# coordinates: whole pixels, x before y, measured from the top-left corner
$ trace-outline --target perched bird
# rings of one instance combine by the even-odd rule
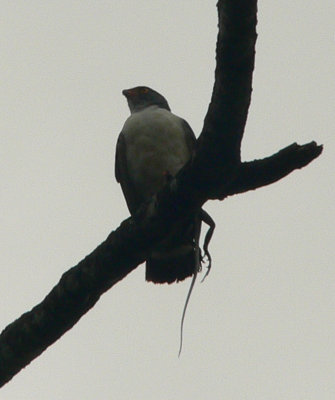
[[[133,216],[140,206],[158,192],[192,157],[195,147],[196,139],[192,130],[186,121],[172,113],[166,99],[160,94],[154,90],[144,86],[139,86],[122,92],[127,100],[131,115],[126,121],[118,138],[115,161],[115,178],[121,185],[130,212]],[[183,325],[187,307],[195,282],[198,272],[201,268],[202,256],[199,245],[200,230],[202,222],[206,223],[209,227],[205,237],[203,249],[208,261],[206,277],[211,267],[211,257],[208,250],[208,246],[216,224],[202,208],[194,215],[187,218],[166,238],[154,248],[146,261],[146,280],[156,283],[170,283],[183,280],[189,276],[193,276],[184,307],[181,320],[179,356],[182,350],[183,334]]]
[[[195,135],[186,121],[172,113],[166,99],[160,94],[154,90],[144,86],[140,86],[122,91],[127,100],[131,115],[126,121],[118,138],[115,161],[115,178],[121,185],[130,212],[133,216],[141,204],[149,199],[165,185],[168,179],[175,176],[180,169],[185,165],[192,156],[196,141]],[[200,264],[200,256],[195,238],[196,234],[196,219],[194,216],[183,222],[183,224],[153,250],[146,262],[146,280],[156,283],[170,283],[183,280],[194,274]],[[200,232],[200,220],[197,227]]]

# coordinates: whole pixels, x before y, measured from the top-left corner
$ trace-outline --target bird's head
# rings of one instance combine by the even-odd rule
[[[167,100],[160,94],[154,90],[148,87],[143,86],[139,86],[134,88],[123,90],[122,93],[127,99],[128,105],[131,113],[135,112],[140,111],[150,106],[156,105],[157,106],[165,109],[170,110]]]

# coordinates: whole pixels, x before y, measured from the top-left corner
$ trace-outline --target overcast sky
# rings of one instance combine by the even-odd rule
[[[183,354],[178,358],[180,317],[190,281],[169,286],[157,286],[145,282],[142,265],[103,296],[96,306],[80,322],[2,389],[0,398],[6,400],[130,399],[135,400],[229,399],[234,400],[331,400],[335,398],[335,270],[334,266],[335,30],[335,4],[333,0],[268,1],[259,2],[258,39],[252,101],[242,151],[244,160],[267,156],[296,141],[301,144],[314,140],[326,146],[323,155],[307,167],[270,186],[220,202],[208,202],[205,208],[216,219],[217,229],[211,244],[213,268],[206,281],[195,286],[185,322]],[[213,86],[217,18],[215,1],[134,1],[16,0],[1,2],[0,46],[1,50],[0,132],[0,261],[1,269],[0,290],[2,302],[0,320],[2,328],[41,301],[64,273],[92,250],[129,215],[121,191],[114,178],[114,159],[116,139],[129,112],[121,89],[144,84],[154,88],[166,96],[173,111],[187,120],[198,136],[201,130]]]

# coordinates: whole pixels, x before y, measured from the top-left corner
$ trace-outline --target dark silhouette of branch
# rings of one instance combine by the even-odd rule
[[[303,145],[299,145],[295,143],[281,150],[277,153],[264,159],[241,163],[239,171],[236,178],[232,183],[231,188],[224,188],[222,192],[218,191],[217,197],[222,199],[228,196],[241,193],[271,184],[281,179],[293,171],[302,168],[320,155],[322,151],[323,147],[313,142]]]
[[[207,199],[219,199],[267,185],[280,179],[296,169],[305,166],[321,153],[322,147],[312,143],[301,146],[294,144],[267,158],[250,162],[240,163],[240,146],[246,121],[252,90],[251,86],[256,38],[256,0],[220,0],[218,4],[219,20],[219,29],[216,56],[217,63],[213,93],[202,132],[198,140],[196,155],[162,191],[140,209],[134,219],[128,218],[99,246],[76,266],[65,273],[59,282],[41,303],[12,323],[0,335],[0,385],[3,385],[73,326],[98,300],[101,295],[144,261],[152,248],[173,229],[177,229],[181,219],[198,209]]]

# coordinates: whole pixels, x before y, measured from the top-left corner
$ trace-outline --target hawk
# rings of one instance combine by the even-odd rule
[[[143,202],[149,199],[163,187],[170,178],[175,176],[178,172],[191,158],[195,148],[196,138],[189,124],[183,119],[172,113],[166,99],[156,91],[144,86],[140,86],[131,89],[123,90],[122,94],[126,97],[131,114],[125,123],[119,136],[117,143],[115,162],[115,178],[120,183],[130,214],[134,215]],[[197,258],[197,244],[195,239],[197,227],[196,218],[192,216],[184,221],[170,236],[159,244],[151,253],[146,261],[146,280],[156,283],[171,283],[177,281],[181,281],[194,274],[200,262]],[[208,256],[207,246],[204,253]]]
[[[191,158],[195,148],[196,138],[189,124],[183,119],[172,113],[166,99],[156,91],[148,87],[141,86],[123,90],[122,94],[126,97],[131,114],[126,121],[118,138],[115,159],[115,178],[120,183],[129,210],[132,216],[136,214],[139,207],[159,191]],[[200,228],[202,221],[209,225],[209,229],[205,237],[203,248],[208,260],[208,274],[211,264],[211,258],[207,248],[216,224],[207,213],[201,209],[197,214],[187,218],[165,239],[151,252],[146,261],[146,280],[156,283],[170,283],[183,280],[188,277],[193,276],[192,282],[187,297],[183,312],[181,324],[181,338],[179,355],[181,351],[183,323],[187,306],[202,260],[199,245]]]

